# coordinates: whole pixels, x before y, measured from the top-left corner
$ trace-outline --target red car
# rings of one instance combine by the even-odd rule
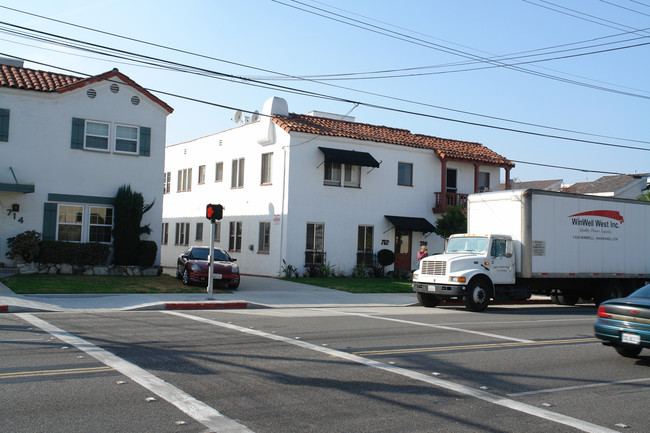
[[[205,283],[207,286],[209,269],[209,247],[192,246],[179,256],[177,263],[176,276],[186,285],[193,283]],[[238,288],[240,281],[239,266],[233,262],[237,260],[230,257],[226,251],[220,248],[214,248],[214,261],[213,276],[215,285],[220,285],[232,289]]]

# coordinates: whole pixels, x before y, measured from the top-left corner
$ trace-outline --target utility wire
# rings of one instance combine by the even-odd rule
[[[602,138],[615,139],[623,141],[650,144],[650,142],[639,140],[620,138],[577,131],[572,130],[541,125],[528,122],[524,122],[460,110],[400,98],[367,91],[363,91],[347,87],[335,85],[293,76],[286,74],[228,61],[221,59],[161,45],[124,36],[117,34],[94,29],[28,12],[6,7],[0,5],[0,7],[21,13],[79,28],[115,37],[165,49],[190,55],[217,61],[229,64],[271,73],[288,78],[293,78],[341,89],[383,98],[401,102],[469,115],[479,117],[511,123],[577,134]],[[589,42],[593,40],[603,39],[609,37],[603,37],[582,42]],[[620,35],[636,32],[625,32]],[[619,35],[612,35],[613,38]]]

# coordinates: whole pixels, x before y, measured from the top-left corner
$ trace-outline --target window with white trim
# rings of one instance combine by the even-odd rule
[[[182,192],[191,191],[192,173],[192,168],[184,169],[178,171],[177,188],[177,192]]]
[[[139,154],[139,146],[138,133],[139,129],[137,127],[124,125],[116,124],[115,129],[115,135],[116,139],[115,144],[115,151],[134,154]]]
[[[273,153],[266,153],[262,155],[261,172],[261,185],[267,185],[272,183],[272,177],[271,179],[272,171],[272,159]]]
[[[398,185],[409,186],[413,186],[413,163],[398,162]]]
[[[328,161],[325,161],[324,176],[324,184],[327,185],[340,186],[341,180],[341,165],[342,164]]]
[[[237,251],[235,252],[241,251],[242,237],[242,222],[230,222],[229,241],[229,245],[228,249],[231,251]]]
[[[175,241],[175,245],[189,245],[190,223],[184,223],[176,223]]]
[[[216,221],[214,225],[214,241],[219,243],[221,240],[221,221]]]
[[[217,162],[215,165],[215,182],[222,182],[223,180],[223,162]]]
[[[259,222],[259,235],[258,252],[263,253],[268,253],[270,250],[270,232],[271,226],[270,222]]]
[[[231,186],[231,188],[243,188],[244,184],[244,172],[245,160],[246,159],[242,158],[232,160]]]
[[[203,223],[201,222],[197,222],[196,224],[195,237],[195,241],[202,242],[203,238]]]
[[[205,165],[201,165],[198,169],[198,184],[205,184],[205,177],[206,167]]]
[[[162,223],[162,234],[161,243],[162,245],[166,245],[168,244],[169,232],[169,223]]]
[[[170,193],[171,189],[171,172],[167,172],[163,174],[163,190],[164,194]]]
[[[113,216],[113,207],[108,207],[91,205],[71,204],[59,204],[57,208],[57,217],[56,240],[60,241],[77,242],[91,242],[110,243],[112,240]]]
[[[109,123],[86,120],[85,128],[84,147],[85,149],[109,151],[109,137],[110,125]]]
[[[319,265],[325,263],[324,238],[324,223],[307,223],[306,238],[305,265]]]

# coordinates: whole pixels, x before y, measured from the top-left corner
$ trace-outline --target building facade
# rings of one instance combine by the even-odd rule
[[[31,229],[41,233],[44,240],[111,243],[113,215],[112,203],[119,187],[125,185],[142,194],[146,202],[155,202],[153,209],[144,215],[143,224],[150,224],[154,232],[150,238],[159,243],[162,212],[162,193],[159,180],[164,161],[166,119],[173,109],[116,69],[100,75],[85,78],[25,68],[19,63],[9,62],[0,65],[0,229],[0,264],[14,265],[6,256],[7,239]]]
[[[388,249],[396,253],[395,265],[387,269],[408,270],[415,268],[419,247],[426,244],[430,253],[442,252],[444,241],[432,232],[433,224],[449,204],[462,204],[468,193],[498,188],[501,167],[508,173],[514,164],[480,144],[413,134],[406,130],[353,122],[353,118],[314,112],[304,115],[290,114],[285,99],[271,98],[266,103],[259,119],[220,133],[167,147],[165,155],[162,264],[173,268],[180,253],[190,245],[208,245],[213,228],[205,216],[206,204],[223,204],[224,218],[214,225],[215,244],[229,251],[237,260],[243,274],[279,276],[289,264],[302,274],[310,267],[324,265],[339,274],[349,275],[358,264],[372,265],[379,250]]]

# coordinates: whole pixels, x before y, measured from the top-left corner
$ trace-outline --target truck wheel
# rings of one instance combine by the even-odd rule
[[[640,353],[642,349],[641,347],[627,346],[614,346],[614,347],[618,354],[619,354],[624,357],[630,358],[634,358],[638,356]]]
[[[471,311],[478,312],[484,311],[488,306],[490,299],[490,284],[485,278],[478,278],[470,281],[469,285],[467,287],[467,293],[464,297],[464,300],[466,308]]]
[[[578,294],[574,292],[570,292],[559,290],[553,290],[551,295],[551,299],[554,304],[561,305],[574,305],[578,303],[579,298]]]
[[[419,303],[425,307],[435,307],[440,304],[440,298],[435,295],[428,293],[423,293],[417,292],[417,296]]]

